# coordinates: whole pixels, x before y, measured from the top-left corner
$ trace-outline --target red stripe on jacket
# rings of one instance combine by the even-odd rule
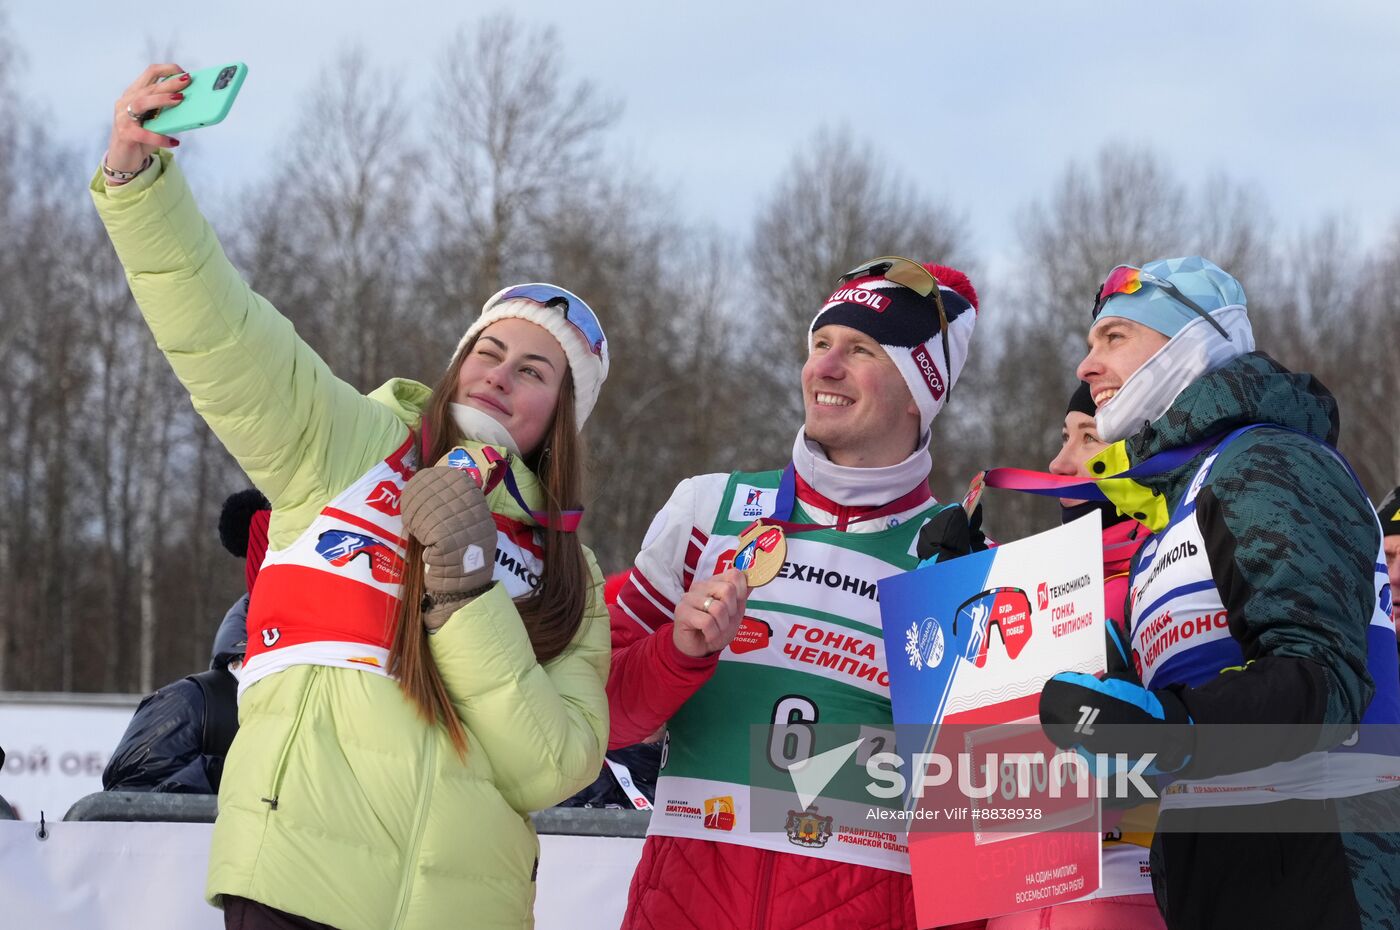
[[[275,564],[264,567],[257,578],[257,596],[252,600],[247,624],[248,640],[246,657],[250,660],[259,654],[290,646],[313,642],[353,642],[387,648],[391,645],[397,599],[372,586],[319,569],[289,564]],[[327,614],[326,604],[334,604],[336,609]]]

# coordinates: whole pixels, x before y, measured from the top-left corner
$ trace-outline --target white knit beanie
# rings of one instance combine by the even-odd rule
[[[492,323],[509,318],[523,319],[542,327],[554,336],[565,353],[573,379],[575,398],[576,426],[581,430],[596,403],[600,390],[609,370],[609,355],[606,337],[602,336],[601,323],[598,323],[599,338],[595,353],[580,328],[568,320],[566,307],[561,304],[545,305],[530,299],[518,298],[500,301],[501,295],[522,286],[516,285],[501,290],[486,302],[480,315],[465,332],[453,354],[453,360],[473,338]],[[591,314],[587,304],[575,296],[574,300]],[[553,284],[540,286],[555,288]]]

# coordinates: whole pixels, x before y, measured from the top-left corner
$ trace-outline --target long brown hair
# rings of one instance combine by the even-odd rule
[[[394,627],[388,669],[425,721],[442,723],[460,757],[466,754],[466,734],[430,652],[427,634],[420,617],[420,604],[424,594],[423,545],[409,534],[407,542],[403,588],[393,616]],[[537,661],[543,664],[563,653],[581,625],[591,584],[578,535],[563,532],[541,527],[543,562],[538,587],[516,603]],[[577,432],[572,372],[565,371],[550,427],[542,444],[522,457],[540,481],[551,524],[558,525],[561,511],[580,508],[582,500],[583,446]],[[416,438],[422,468],[436,464],[460,439],[449,410],[463,363],[476,344],[475,338],[463,348],[433,390]]]

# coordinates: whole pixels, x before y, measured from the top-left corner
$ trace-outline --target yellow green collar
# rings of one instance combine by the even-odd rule
[[[1154,533],[1159,532],[1168,524],[1170,515],[1165,497],[1129,478],[1113,478],[1131,467],[1124,440],[1110,445],[1089,460],[1087,464],[1096,484],[1121,513],[1131,517],[1146,525]]]

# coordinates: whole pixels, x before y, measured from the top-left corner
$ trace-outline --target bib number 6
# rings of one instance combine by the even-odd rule
[[[768,752],[770,764],[779,771],[786,771],[793,765],[810,757],[814,740],[812,725],[818,721],[818,709],[814,702],[800,695],[788,695],[779,699],[774,706]]]

